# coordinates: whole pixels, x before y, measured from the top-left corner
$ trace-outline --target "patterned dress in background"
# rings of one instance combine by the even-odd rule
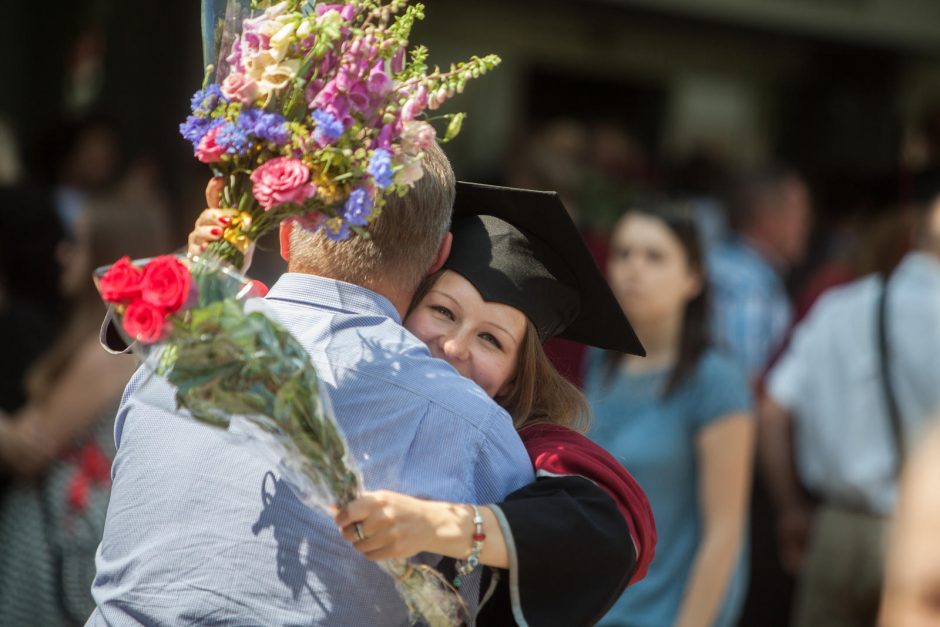
[[[110,491],[110,465],[115,452],[113,428],[117,402],[100,415],[94,429],[51,466],[39,479],[32,481],[12,481],[3,486],[0,496],[0,588],[0,627],[19,627],[32,626],[53,627],[83,624],[95,607],[90,591],[95,572],[95,553],[102,534]]]

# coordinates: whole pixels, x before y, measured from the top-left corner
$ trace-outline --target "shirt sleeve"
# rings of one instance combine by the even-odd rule
[[[492,507],[505,537],[510,560],[510,570],[502,574],[492,597],[482,608],[477,621],[477,625],[506,625],[513,624],[534,626],[595,624],[618,598],[636,566],[636,549],[628,540],[630,533],[622,514],[611,497],[589,480],[574,476],[543,477],[512,493],[500,504]]]
[[[753,411],[753,399],[750,386],[744,373],[734,360],[718,352],[709,352],[704,355],[699,370],[696,374],[696,390],[693,422],[697,428],[702,428],[731,414]]]
[[[767,376],[766,385],[767,393],[775,402],[791,412],[797,411],[802,399],[805,398],[807,387],[807,377],[811,377],[817,366],[815,352],[819,331],[824,328],[824,312],[828,299],[824,295],[816,304],[807,317],[795,327],[789,345]]]
[[[472,498],[478,503],[498,502],[511,492],[533,481],[534,477],[531,461],[519,436],[512,424],[511,418],[500,408],[491,414],[486,436],[481,443],[474,470]]]
[[[716,330],[717,336],[723,340],[724,346],[744,368],[748,376],[754,378],[761,374],[771,356],[773,339],[771,318],[773,314],[767,297],[753,286],[744,284],[736,286],[730,302],[720,307],[716,320],[718,326]]]

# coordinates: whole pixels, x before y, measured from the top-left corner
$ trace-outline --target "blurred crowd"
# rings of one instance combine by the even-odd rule
[[[925,116],[915,140],[898,149],[903,161],[893,198],[864,198],[850,206],[821,206],[813,180],[794,164],[729,162],[711,145],[674,160],[658,160],[617,121],[546,120],[519,134],[496,183],[559,191],[647,350],[647,358],[588,352],[582,346],[556,339],[546,348],[562,372],[586,391],[595,416],[590,436],[621,460],[648,493],[660,533],[656,559],[644,581],[630,588],[601,624],[762,625],[873,625],[911,625],[940,619],[936,583],[936,489],[938,436],[927,436],[940,399],[940,123],[940,113]],[[0,573],[0,625],[82,624],[94,605],[88,594],[108,500],[115,406],[136,364],[132,356],[109,356],[98,344],[103,309],[91,279],[94,270],[123,256],[145,257],[179,248],[159,179],[147,161],[125,167],[116,133],[106,118],[89,118],[54,127],[25,160],[11,129],[0,123],[0,381]],[[258,269],[268,281],[282,269],[261,257]]]

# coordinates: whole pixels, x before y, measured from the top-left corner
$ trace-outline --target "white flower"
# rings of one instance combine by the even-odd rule
[[[401,168],[395,175],[395,184],[411,186],[423,177],[424,171],[422,163],[424,158],[420,155],[406,160]]]
[[[264,15],[267,18],[272,20],[282,15],[286,11],[289,6],[290,2],[284,1],[272,6],[265,10]]]
[[[297,28],[296,33],[298,39],[302,40],[308,37],[313,31],[314,24],[309,20],[303,20]]]
[[[283,25],[270,40],[270,45],[271,53],[275,60],[279,62],[285,57],[293,36],[297,28],[297,21],[292,21]]]
[[[277,63],[270,51],[264,51],[244,60],[245,70],[245,74],[257,82],[260,82],[265,76],[268,67]]]
[[[262,93],[269,94],[270,92],[282,89],[288,85],[295,78],[300,67],[300,60],[296,59],[290,59],[274,65],[268,65],[264,70],[262,78],[259,82],[259,88]]]

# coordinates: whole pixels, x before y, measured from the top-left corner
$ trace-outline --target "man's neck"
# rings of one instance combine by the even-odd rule
[[[412,295],[396,294],[389,291],[371,288],[368,288],[389,300],[398,313],[403,322],[410,307],[412,299]]]
[[[413,296],[413,292],[407,293],[395,287],[384,281],[376,281],[365,284],[355,284],[360,287],[371,291],[383,297],[389,301],[398,313],[401,320],[403,320],[410,307]],[[342,279],[329,275],[329,273],[309,272],[289,267],[287,271],[302,274],[306,274],[336,281],[347,282]]]

